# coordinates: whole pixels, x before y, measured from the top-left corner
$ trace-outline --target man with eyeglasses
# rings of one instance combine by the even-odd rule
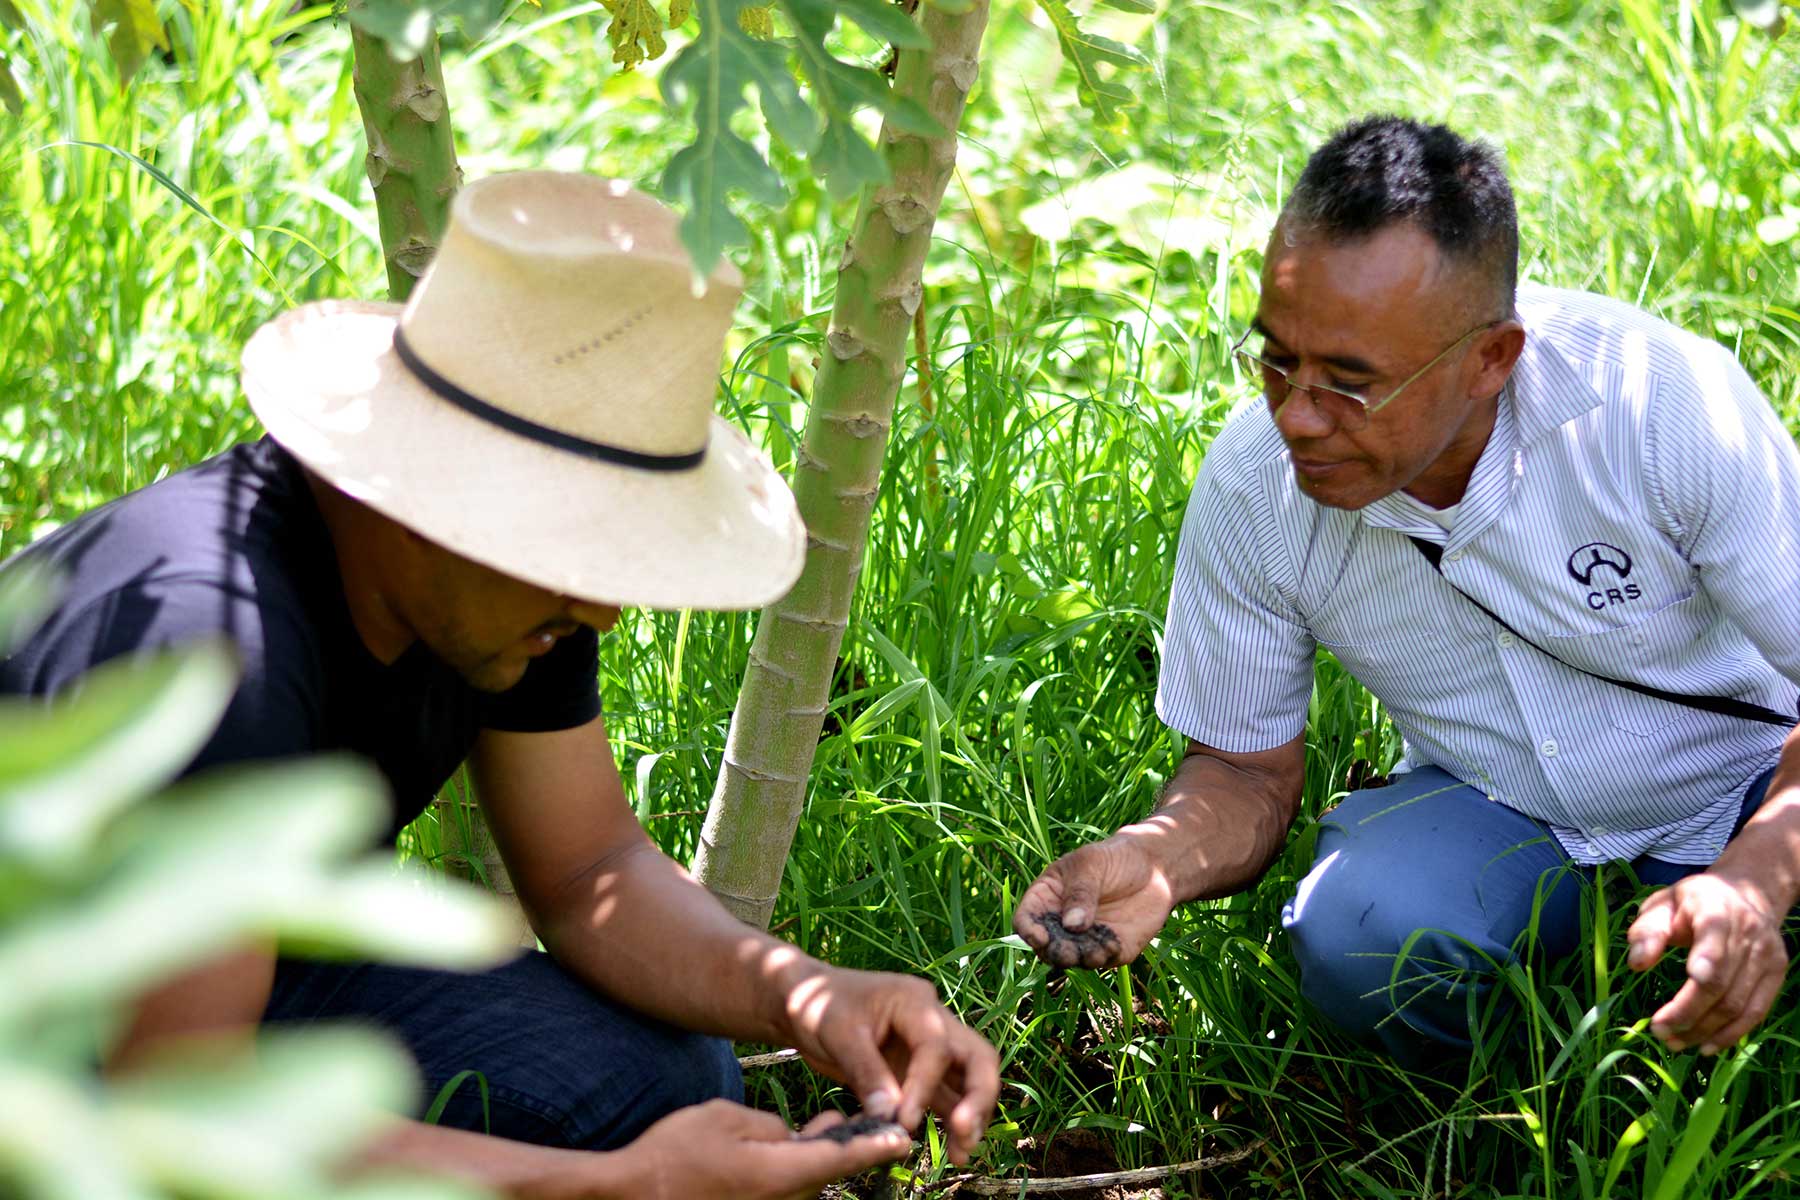
[[[1210,448],[1185,519],[1169,616],[1157,712],[1190,743],[1153,814],[1053,863],[1022,897],[1014,927],[1044,958],[1063,966],[1111,966],[1134,959],[1180,903],[1249,887],[1277,856],[1300,805],[1316,647],[1323,645],[1379,700],[1406,742],[1391,782],[1352,792],[1319,820],[1314,863],[1282,913],[1308,997],[1337,1024],[1412,1063],[1467,1049],[1505,995],[1495,981],[1531,940],[1552,956],[1572,950],[1598,866],[1621,862],[1654,887],[1629,929],[1629,965],[1648,970],[1670,947],[1687,946],[1686,980],[1650,1019],[1668,1046],[1714,1052],[1739,1040],[1767,1014],[1786,972],[1781,923],[1800,894],[1800,758],[1792,733],[1800,668],[1800,453],[1741,367],[1725,349],[1599,295],[1517,284],[1517,221],[1498,154],[1445,128],[1382,116],[1348,125],[1314,153],[1282,212],[1266,253],[1258,315],[1234,351],[1267,400],[1236,413]]]

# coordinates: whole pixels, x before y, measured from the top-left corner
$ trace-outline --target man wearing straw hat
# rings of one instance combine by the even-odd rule
[[[846,1139],[794,1138],[780,1119],[747,1109],[727,1037],[797,1046],[811,1065],[851,1085],[868,1113],[914,1128],[929,1108],[946,1118],[951,1157],[968,1160],[998,1093],[996,1054],[917,978],[835,969],[738,922],[645,837],[624,799],[597,696],[597,640],[625,607],[747,609],[779,597],[802,568],[804,535],[788,488],[746,438],[711,412],[717,365],[742,280],[726,263],[697,295],[672,212],[623,184],[585,176],[530,171],[475,182],[458,196],[441,254],[407,306],[327,301],[292,310],[257,331],[243,354],[243,386],[269,433],[63,527],[21,556],[54,568],[67,584],[59,609],[0,669],[0,692],[52,696],[103,660],[224,633],[241,649],[244,677],[218,732],[191,768],[341,749],[371,758],[393,786],[395,831],[414,817],[466,758],[530,923],[547,949],[480,976],[363,964],[306,964],[248,950],[146,998],[119,1058],[171,1035],[278,1022],[347,1018],[387,1026],[410,1045],[431,1090],[468,1068],[485,1076],[487,1098],[460,1092],[438,1126],[408,1125],[373,1157],[455,1171],[519,1195],[745,1197],[808,1195],[830,1180],[899,1156],[909,1143],[895,1130]]]

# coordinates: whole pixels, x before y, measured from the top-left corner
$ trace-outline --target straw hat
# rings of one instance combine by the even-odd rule
[[[621,182],[557,172],[519,172],[476,181],[458,193],[440,252],[406,305],[331,300],[299,307],[260,327],[244,349],[241,380],[253,408],[275,440],[335,487],[454,552],[541,587],[585,601],[658,608],[754,608],[785,594],[803,567],[804,533],[790,490],[761,453],[712,409],[723,342],[743,280],[728,262],[715,270],[698,297],[673,211]]]

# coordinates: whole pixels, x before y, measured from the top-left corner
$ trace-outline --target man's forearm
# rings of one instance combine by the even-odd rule
[[[1754,884],[1771,907],[1769,915],[1778,919],[1800,901],[1800,731],[1789,736],[1761,806],[1727,846],[1711,869],[1713,873]]]
[[[352,1175],[374,1168],[402,1168],[465,1181],[519,1200],[634,1200],[639,1187],[632,1179],[627,1159],[631,1151],[595,1152],[544,1147],[466,1131],[408,1121],[395,1126],[364,1151],[349,1168]]]
[[[790,1038],[784,1000],[806,978],[825,972],[825,966],[792,946],[738,921],[683,869],[646,841],[603,862],[562,892],[552,912],[542,915],[540,935],[559,963],[611,997],[682,1028],[745,1040],[784,1042]]]
[[[1267,770],[1239,767],[1211,754],[1196,752],[1184,757],[1153,814],[1120,830],[1118,836],[1142,841],[1167,875],[1177,902],[1222,897],[1244,889],[1259,879],[1281,848],[1298,807],[1303,750],[1294,745],[1292,759]]]

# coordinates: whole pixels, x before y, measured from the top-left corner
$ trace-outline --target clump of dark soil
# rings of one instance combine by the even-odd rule
[[[1037,913],[1033,919],[1048,936],[1050,941],[1041,954],[1054,965],[1063,968],[1079,966],[1099,967],[1114,961],[1120,953],[1120,941],[1108,924],[1096,922],[1083,931],[1073,931],[1066,928],[1058,912]]]
[[[856,1137],[897,1132],[910,1138],[905,1128],[893,1122],[881,1120],[865,1114],[859,1114],[842,1123],[832,1126],[813,1134],[805,1135],[801,1140],[826,1140],[841,1144],[847,1144]]]

